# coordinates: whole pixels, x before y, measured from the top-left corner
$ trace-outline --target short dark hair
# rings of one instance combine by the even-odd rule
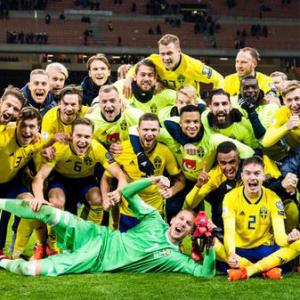
[[[258,81],[256,77],[252,75],[247,75],[243,77],[242,76],[241,82],[244,82],[242,81],[253,79],[257,81],[258,84]]]
[[[244,167],[250,164],[257,164],[261,166],[263,168],[264,168],[264,164],[263,159],[258,156],[254,156],[249,158],[248,158],[244,160],[242,165],[242,169],[243,171]]]
[[[17,119],[17,123],[23,121],[28,120],[37,119],[39,127],[41,125],[42,119],[41,115],[38,109],[35,109],[37,108],[27,106],[27,107],[22,108],[19,115]]]
[[[81,91],[74,85],[68,85],[61,90],[59,94],[59,101],[61,101],[64,97],[66,95],[71,95],[75,94],[78,95],[79,103],[80,107],[82,104],[82,91]]]
[[[217,89],[216,90],[212,90],[210,93],[209,91],[209,95],[207,99],[206,99],[208,104],[211,104],[212,102],[212,98],[217,95],[223,95],[227,97],[230,103],[230,97],[229,93],[226,92],[222,89]]]
[[[91,127],[92,128],[92,132],[94,132],[94,123],[93,121],[89,119],[84,117],[82,118],[78,117],[80,118],[75,119],[72,124],[72,132],[73,132],[76,125],[86,125]]]
[[[154,63],[150,60],[146,58],[147,59],[144,59],[137,63],[135,70],[135,74],[137,74],[141,66],[146,66],[152,68],[154,72],[155,77],[156,75],[156,68]]]
[[[153,113],[144,113],[139,119],[138,126],[140,126],[140,124],[144,121],[157,121],[158,123],[159,124],[160,124],[159,119],[157,115]]]
[[[183,113],[188,112],[198,112],[201,116],[201,113],[198,107],[199,106],[192,105],[191,104],[184,106],[180,111],[180,115],[181,117]]]
[[[221,143],[217,146],[216,152],[217,156],[219,153],[224,153],[226,154],[232,151],[238,152],[237,147],[233,142],[229,141],[225,141]]]
[[[20,102],[22,107],[25,105],[26,101],[26,100],[22,92],[19,88],[12,86],[14,85],[9,85],[4,91],[3,96],[2,94],[1,100],[4,101],[6,100],[6,97],[10,95],[14,97]]]

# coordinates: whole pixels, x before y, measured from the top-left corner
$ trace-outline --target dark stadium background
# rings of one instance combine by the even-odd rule
[[[151,53],[157,53],[157,41],[165,33],[178,34],[183,51],[207,63],[224,75],[234,72],[234,58],[239,47],[248,46],[257,48],[262,58],[257,70],[269,74],[275,70],[287,73],[289,79],[299,78],[300,74],[300,0],[189,0],[185,1],[165,0],[92,0],[47,0],[14,0],[8,1],[2,0],[0,4],[0,92],[9,84],[21,87],[26,84],[31,70],[38,67],[44,68],[47,63],[58,61],[64,63],[70,72],[68,83],[80,83],[86,72],[85,63],[90,55],[97,53],[104,53],[109,56],[115,78],[118,66],[123,63],[134,63]]]

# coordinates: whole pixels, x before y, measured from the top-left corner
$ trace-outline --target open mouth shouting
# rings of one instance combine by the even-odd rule
[[[82,155],[86,153],[88,150],[89,144],[87,143],[77,143],[75,147],[76,151],[76,152],[78,155]]]
[[[47,94],[45,90],[35,90],[33,93],[32,97],[33,95],[33,97],[36,102],[41,103],[45,101]]]

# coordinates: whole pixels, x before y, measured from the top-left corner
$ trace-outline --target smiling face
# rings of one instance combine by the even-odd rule
[[[117,92],[113,89],[108,92],[106,92],[100,91],[99,96],[99,103],[101,112],[105,118],[106,120],[111,122],[115,120],[116,117],[120,114],[121,110],[121,100]]]
[[[284,98],[284,103],[290,110],[292,114],[292,115],[296,115],[300,116],[300,88],[298,88],[286,94]]]
[[[233,180],[237,177],[236,176],[239,166],[239,162],[240,162],[238,153],[235,151],[233,150],[227,153],[218,153],[217,156],[217,162],[221,169],[223,174],[225,175],[227,179],[232,180]]]
[[[252,198],[258,198],[260,195],[262,191],[262,185],[265,178],[264,175],[264,171],[263,167],[259,164],[255,163],[250,163],[245,166],[244,166],[242,171],[241,176],[244,186],[244,190],[247,197]]]
[[[257,80],[254,78],[249,78],[247,79],[243,79],[241,82],[241,94],[244,99],[250,98],[255,100],[255,102],[258,98],[259,94],[259,88]]]
[[[179,62],[181,54],[181,50],[172,42],[167,45],[164,45],[160,44],[159,47],[159,54],[162,61],[164,65],[167,70],[173,69]]]
[[[49,82],[50,90],[54,95],[58,95],[63,88],[65,83],[65,75],[54,68],[50,68],[47,72],[47,73],[49,77]]]
[[[248,51],[240,51],[237,55],[235,65],[236,71],[239,77],[243,77],[247,75],[251,75],[254,71],[256,66],[256,62],[255,60]]]
[[[142,91],[146,92],[154,88],[155,86],[155,73],[153,68],[145,65],[141,65],[139,68],[135,77],[136,82],[138,86]]]
[[[194,221],[195,217],[192,212],[191,212],[187,210],[181,210],[176,216],[172,218],[170,227],[169,228],[167,232],[168,234],[169,239],[174,243],[178,243],[184,239],[187,235],[191,234],[194,228]]]
[[[193,112],[184,112],[180,117],[180,126],[182,130],[183,133],[189,137],[192,138],[196,137],[199,132],[201,127],[201,123],[200,118],[201,120],[200,113],[201,112],[195,112],[197,111]]]
[[[78,155],[84,155],[88,150],[91,143],[93,134],[93,130],[91,126],[83,124],[78,124],[73,128],[72,135],[72,146],[74,150],[74,152]]]
[[[218,124],[223,125],[228,123],[229,119],[229,114],[232,108],[231,105],[229,98],[225,95],[214,95],[211,100],[209,107],[217,123]]]
[[[138,131],[140,142],[142,146],[145,151],[149,151],[153,149],[155,146],[157,142],[157,138],[160,130],[160,127],[158,121],[154,120],[143,120],[140,124],[138,128]]]
[[[59,103],[59,112],[61,121],[65,124],[71,124],[78,116],[80,109],[80,103],[79,96],[76,94],[65,94]]]
[[[103,62],[102,61],[97,59],[98,60],[94,60],[90,65],[90,68],[88,73],[89,75],[89,76],[94,83],[95,84],[100,87],[106,83],[111,72],[107,65]]]
[[[38,121],[35,117],[34,119],[30,119],[22,120],[17,121],[17,140],[20,145],[25,146],[30,144],[34,142],[37,138],[39,134],[39,126]]]
[[[49,85],[49,80],[48,75],[42,74],[33,74],[30,79],[30,82],[28,83],[28,87],[31,93],[31,95],[34,101],[41,104],[45,101],[50,88]]]
[[[12,121],[15,121],[18,116],[20,111],[22,107],[22,104],[19,99],[18,100],[15,96],[8,94],[5,98],[0,101],[0,124],[6,124]]]

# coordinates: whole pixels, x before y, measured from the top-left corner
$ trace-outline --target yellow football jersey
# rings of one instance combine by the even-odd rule
[[[0,134],[0,158],[1,166],[0,179],[0,183],[4,183],[8,182],[14,178],[22,167],[28,163],[32,158],[36,152],[40,150],[42,146],[41,142],[24,146],[19,145],[16,138],[16,126],[9,126]]]
[[[149,160],[151,161],[154,167],[154,176],[163,175],[165,171],[172,176],[179,174],[181,172],[177,166],[176,160],[171,151],[165,145],[158,143],[154,150],[148,155]],[[126,141],[122,143],[123,148],[122,150],[122,154],[115,156],[115,160],[120,164],[123,170],[126,174],[129,182],[131,182],[145,177],[145,173],[140,171],[138,165],[137,157],[132,148],[130,141]],[[163,200],[158,191],[157,186],[153,185],[139,193],[140,197],[148,204],[155,208],[161,213],[163,212]],[[121,213],[127,215],[132,215],[128,207],[127,201],[123,199],[121,206]]]
[[[184,204],[185,208],[189,208],[193,209],[198,206],[199,203],[204,200],[207,195],[218,188],[221,184],[227,180],[227,178],[222,171],[220,166],[218,165],[212,169],[208,172],[209,178],[208,182],[199,188],[195,185],[191,191],[187,195]],[[267,177],[278,179],[281,175],[281,173],[277,166],[275,162],[268,157],[264,155],[263,157],[264,165],[264,172]],[[236,186],[242,185],[242,181],[240,179],[236,181]]]
[[[271,77],[259,72],[255,72],[254,76],[255,76],[258,82],[259,87],[265,94],[266,95],[272,95],[276,96],[276,89],[271,78]],[[224,87],[225,91],[229,93],[231,97],[232,96],[239,95],[240,93],[240,84],[241,78],[239,77],[237,73],[235,73],[229,75],[225,77],[224,82]]]
[[[90,119],[94,122],[95,128],[94,134],[94,138],[99,141],[106,146],[108,146],[115,142],[128,140],[129,136],[129,128],[134,125],[137,125],[140,117],[144,113],[140,110],[132,107],[127,107],[124,112],[122,112],[120,117],[116,121],[110,122],[106,121],[101,114],[100,108],[99,106],[94,109],[92,113],[86,115],[86,117]]]
[[[80,178],[92,176],[94,175],[94,171],[96,163],[101,163],[105,169],[109,167],[114,161],[114,160],[110,153],[97,141],[93,140],[87,153],[81,156],[75,154],[71,148],[70,144],[54,143],[55,152],[55,156],[53,161],[46,163],[53,167],[55,171],[62,175],[66,177],[73,178]]]
[[[59,107],[55,107],[51,108],[44,116],[42,120],[42,129],[41,129],[43,140],[47,142],[48,141],[56,134],[59,133],[71,133],[72,129],[72,125],[70,124],[64,124],[61,120],[59,114]],[[79,116],[82,117],[86,114],[89,108],[90,107],[84,106],[82,106],[80,111]]]
[[[285,106],[281,106],[277,111],[274,116],[273,124],[270,126],[266,132],[262,141],[262,145],[265,147],[269,147],[273,145],[277,142],[282,138],[285,137],[290,147],[295,148],[299,145],[300,141],[300,127],[297,128],[292,130],[288,130],[286,126],[286,123],[292,115],[292,114],[289,108]]]
[[[157,74],[161,80],[165,83],[166,87],[177,91],[180,87],[190,85],[195,87],[200,96],[200,84],[202,83],[213,84],[213,89],[224,88],[224,80],[223,76],[213,69],[211,67],[207,66],[199,60],[193,58],[185,54],[181,54],[181,60],[179,64],[175,69],[171,70],[167,70],[164,66],[163,62],[158,54],[153,54],[148,57],[155,65]],[[131,68],[128,74],[130,77],[134,77],[135,68]]]
[[[118,80],[118,81],[114,83],[120,94],[122,99],[124,99],[125,103],[140,110],[144,112],[158,114],[163,108],[167,107],[171,107],[175,105],[176,99],[176,91],[169,89],[164,89],[157,93],[154,93],[153,97],[148,101],[144,102],[140,101],[132,94],[132,96],[128,99],[127,100],[123,94],[123,89],[124,81],[126,80]]]
[[[253,200],[248,199],[244,194],[244,187],[237,187],[225,196],[223,204],[223,214],[222,214],[225,226],[226,224],[226,219],[230,218],[234,218],[235,222],[235,246],[241,248],[252,248],[264,245],[269,245],[274,244],[274,238],[272,232],[272,219],[281,218],[285,218],[284,207],[282,202],[276,194],[270,190],[262,187],[262,194],[259,199]],[[224,239],[224,243],[230,244],[230,241],[225,241],[226,237],[226,225],[223,231],[225,232]]]

